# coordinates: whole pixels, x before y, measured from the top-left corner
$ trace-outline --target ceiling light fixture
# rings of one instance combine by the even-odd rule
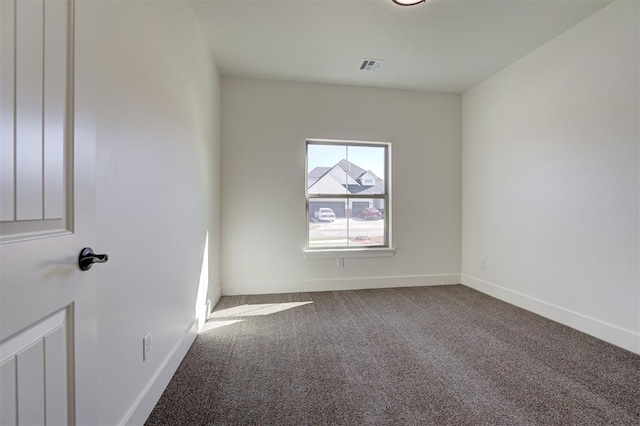
[[[419,1],[413,0],[391,0],[396,4],[397,4],[401,6],[410,6],[417,5],[417,4],[425,2],[427,0],[417,0]]]

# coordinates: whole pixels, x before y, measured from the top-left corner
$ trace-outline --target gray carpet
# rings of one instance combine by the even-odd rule
[[[640,425],[640,356],[614,346],[462,286],[452,286],[231,297],[222,298],[205,330],[195,341],[146,423],[150,425],[615,425]]]

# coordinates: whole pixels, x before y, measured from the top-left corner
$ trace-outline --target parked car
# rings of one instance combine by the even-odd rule
[[[364,208],[359,212],[357,216],[360,218],[367,220],[378,220],[382,218],[383,216],[381,212],[377,209],[369,207],[368,208]]]
[[[335,215],[332,209],[328,208],[320,208],[314,211],[314,218],[320,221],[326,221],[333,222],[335,219]]]

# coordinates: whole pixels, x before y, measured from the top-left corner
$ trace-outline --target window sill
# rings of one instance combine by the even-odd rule
[[[391,257],[395,255],[395,248],[369,248],[367,249],[318,249],[314,250],[306,249],[304,251],[305,258],[370,258]]]

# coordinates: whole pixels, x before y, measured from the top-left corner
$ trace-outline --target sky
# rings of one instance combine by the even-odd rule
[[[307,173],[317,167],[331,167],[343,159],[347,159],[352,163],[366,170],[370,170],[380,178],[385,180],[384,167],[384,147],[372,147],[329,145],[316,145],[310,144],[308,147],[308,169]]]

